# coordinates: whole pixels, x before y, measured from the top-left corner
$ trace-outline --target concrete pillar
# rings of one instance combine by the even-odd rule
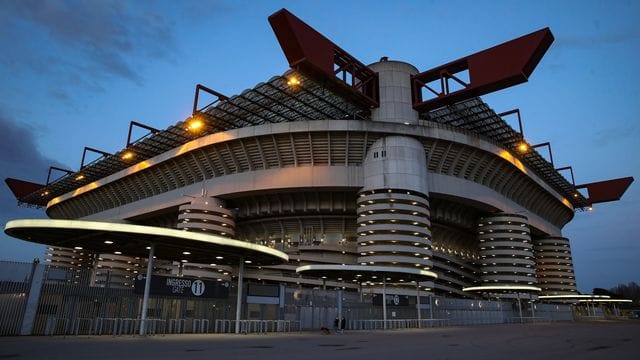
[[[427,162],[424,148],[421,142],[411,137],[403,136],[387,136],[377,140],[369,149],[364,162],[364,186],[360,192],[357,201],[358,205],[357,210],[358,236],[357,240],[359,256],[357,262],[362,265],[377,265],[428,270],[432,268],[431,232]],[[433,285],[422,283],[423,287]]]
[[[412,104],[412,93],[410,76],[418,73],[418,70],[410,64],[398,61],[382,61],[369,65],[369,68],[378,73],[379,79],[379,93],[380,103],[379,107],[372,110],[372,120],[377,121],[401,123],[412,125],[418,123],[418,112],[413,109]]]
[[[177,228],[208,233],[221,236],[233,238],[235,234],[235,222],[233,214],[230,210],[225,208],[226,205],[224,200],[211,197],[200,197],[192,199],[191,203],[179,206],[179,211]]]

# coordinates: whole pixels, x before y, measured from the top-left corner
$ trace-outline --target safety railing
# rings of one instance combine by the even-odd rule
[[[444,327],[449,325],[449,319],[396,319],[386,320],[386,328],[385,325],[385,320],[379,320],[376,319],[372,320],[349,320],[347,330],[373,330],[396,329],[428,328],[439,327]]]
[[[554,320],[548,317],[512,317],[507,319],[508,324],[509,323],[548,323],[553,321]]]
[[[239,322],[234,320],[226,320],[218,319],[214,325],[214,333],[235,333],[237,325],[240,333],[256,333],[279,332],[287,332],[300,331],[300,321],[282,320],[240,320]]]

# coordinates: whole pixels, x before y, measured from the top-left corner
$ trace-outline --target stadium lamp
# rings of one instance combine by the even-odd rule
[[[135,153],[134,152],[130,150],[126,150],[121,156],[122,159],[125,160],[130,160],[134,158],[135,157]]]
[[[287,79],[287,85],[291,87],[295,87],[298,85],[300,85],[300,81],[297,77],[293,76]]]
[[[204,126],[204,122],[201,118],[197,117],[193,117],[187,121],[187,130],[190,131],[199,131]]]
[[[518,146],[518,150],[522,153],[524,153],[528,151],[529,150],[529,146],[525,143],[527,142],[522,141]]]

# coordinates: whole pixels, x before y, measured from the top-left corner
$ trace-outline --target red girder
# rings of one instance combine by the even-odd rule
[[[285,9],[281,9],[269,17],[269,21],[291,68],[297,69],[311,76],[319,77],[330,80],[328,85],[333,85],[333,89],[351,95],[364,104],[373,107],[377,107],[379,102],[378,91],[378,75],[354,57]]]
[[[21,201],[24,197],[33,193],[45,187],[43,184],[39,184],[12,178],[6,178],[5,182],[12,192],[18,201]]]
[[[577,185],[575,189],[586,188],[588,192],[588,202],[592,204],[613,201],[619,200],[634,180],[633,176],[632,177],[620,178],[585,184]]]
[[[519,84],[527,81],[529,77],[550,46],[554,38],[548,27],[532,33],[446,64],[412,76],[413,98],[413,107],[418,111],[427,111],[458,102],[473,97],[479,96]],[[452,79],[464,87],[460,90],[449,92],[448,85],[448,79]],[[465,70],[469,72],[469,84],[464,83],[454,75]],[[436,95],[434,99],[423,100],[421,88],[425,87]],[[440,79],[441,91],[437,92],[425,85]]]

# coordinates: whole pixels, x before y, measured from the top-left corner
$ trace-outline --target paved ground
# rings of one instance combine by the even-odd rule
[[[292,360],[381,359],[398,360],[421,359],[535,359],[539,360],[566,359],[640,359],[640,321],[617,322],[563,323],[539,324],[511,324],[457,327],[435,329],[367,332],[363,331],[326,335],[306,333],[257,335],[175,335],[142,337],[114,337],[110,336],[92,337],[14,337],[0,338],[0,359],[152,359],[279,359]]]

